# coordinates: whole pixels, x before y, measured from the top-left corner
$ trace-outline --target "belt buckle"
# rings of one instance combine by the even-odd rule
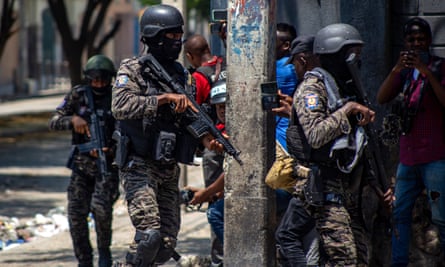
[[[327,193],[325,196],[325,201],[327,201],[341,205],[342,203],[342,197],[340,195],[333,193]]]

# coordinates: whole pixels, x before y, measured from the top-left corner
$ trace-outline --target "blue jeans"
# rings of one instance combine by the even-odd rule
[[[400,163],[398,167],[395,189],[395,200],[393,210],[394,229],[392,239],[392,266],[407,266],[409,262],[409,249],[411,229],[412,211],[417,198],[424,188],[426,189],[428,198],[432,213],[432,221],[439,229],[440,235],[440,239],[443,249],[445,244],[445,160],[440,160],[434,162],[409,166]]]
[[[220,241],[221,241],[222,244],[224,240],[224,199],[222,198],[214,202],[209,205],[207,212],[207,218],[209,223],[212,230]]]
[[[224,199],[219,199],[209,205],[207,212],[207,218],[211,228],[219,240],[223,243],[224,229]],[[276,191],[277,212],[277,216],[281,216],[286,210],[290,200],[292,199],[292,194],[286,191],[281,189],[277,189]]]
[[[290,201],[293,197],[292,194],[285,190],[281,189],[277,189],[275,190],[276,200],[276,216],[279,217],[283,216],[287,209]]]

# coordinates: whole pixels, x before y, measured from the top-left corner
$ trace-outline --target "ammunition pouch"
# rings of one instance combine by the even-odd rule
[[[163,163],[169,164],[174,162],[175,158],[176,136],[176,134],[174,133],[163,131],[161,131],[156,134],[154,145],[152,158],[155,160],[160,161]]]

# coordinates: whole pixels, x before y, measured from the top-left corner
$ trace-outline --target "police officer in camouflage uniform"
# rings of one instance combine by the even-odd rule
[[[115,73],[115,67],[110,59],[102,55],[95,55],[88,60],[84,70],[86,84],[75,86],[65,97],[62,103],[58,106],[56,111],[49,123],[50,130],[72,130],[72,141],[73,147],[71,156],[67,166],[73,170],[68,188],[68,218],[75,255],[80,267],[93,267],[92,249],[89,238],[88,217],[91,211],[94,217],[97,236],[97,245],[99,253],[99,267],[109,267],[113,263],[110,249],[112,234],[112,208],[119,195],[117,167],[112,166],[114,155],[114,142],[111,137],[115,127],[115,121],[111,113],[111,83]],[[82,153],[78,147],[91,142],[91,133],[90,128],[91,116],[94,112],[97,116],[98,121],[102,128],[105,147],[101,148],[106,158],[107,168],[106,180],[102,177],[97,162],[99,153],[94,149]]]
[[[199,136],[190,126],[192,122],[197,122],[195,117],[190,117],[191,101],[184,95],[171,92],[167,85],[158,80],[153,74],[154,70],[150,69],[144,62],[142,56],[123,60],[118,71],[113,91],[112,110],[115,117],[120,123],[121,140],[128,140],[127,153],[122,152],[121,158],[125,159],[120,168],[120,177],[123,181],[130,219],[136,230],[134,238],[126,257],[126,265],[145,267],[164,263],[173,256],[180,225],[179,193],[178,182],[180,169],[177,162],[191,163],[199,140],[208,148],[221,151],[222,147],[204,128]],[[141,40],[145,47],[145,52],[152,54],[170,76],[180,84],[194,97],[194,87],[185,68],[176,61],[181,50],[184,23],[181,13],[174,7],[167,5],[156,5],[145,9],[140,21]]]
[[[365,106],[353,101],[349,101],[354,95],[354,90],[348,85],[351,78],[347,65],[346,60],[351,53],[360,54],[363,42],[358,31],[349,24],[332,24],[320,30],[314,38],[314,53],[318,55],[322,65],[305,74],[304,79],[297,89],[293,104],[297,118],[296,122],[300,134],[288,135],[288,145],[289,151],[300,163],[309,166],[316,178],[307,184],[305,191],[306,200],[316,220],[316,225],[321,238],[322,248],[326,255],[326,266],[366,266],[368,261],[366,241],[359,208],[360,188],[362,173],[362,162],[356,164],[352,170],[344,171],[341,163],[345,158],[349,160],[350,152],[353,156],[359,152],[345,149],[334,152],[333,148],[336,141],[343,137],[354,140],[356,129],[373,121],[376,113]],[[363,144],[356,146],[363,150]],[[298,146],[292,145],[296,143],[303,144]],[[290,136],[295,140],[289,140]]]

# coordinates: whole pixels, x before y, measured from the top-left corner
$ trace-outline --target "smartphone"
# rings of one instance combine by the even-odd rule
[[[261,89],[262,105],[262,109],[265,110],[271,110],[271,109],[279,107],[279,98],[277,93],[278,89],[276,80],[271,82],[267,82],[261,83]]]
[[[223,21],[227,21],[227,9],[214,9],[211,11],[212,21],[217,22]]]

